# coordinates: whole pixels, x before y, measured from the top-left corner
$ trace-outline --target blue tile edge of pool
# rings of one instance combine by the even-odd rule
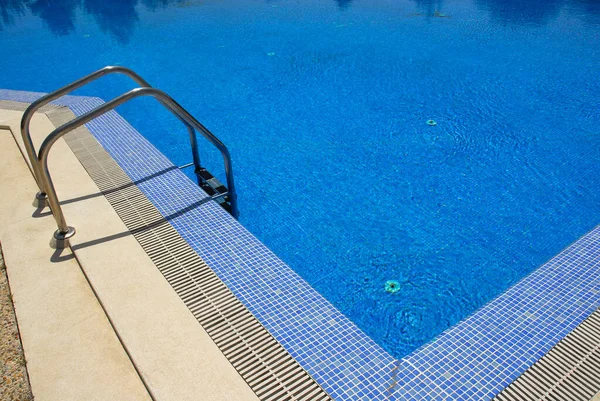
[[[199,202],[208,196],[119,115],[113,111],[87,124],[87,128],[174,227],[266,328],[335,400],[419,400],[428,399],[479,400],[490,399],[515,379],[600,306],[600,225],[473,314],[401,360],[397,360],[375,343],[242,226],[214,202]],[[65,96],[54,104],[68,107],[79,116],[103,103],[102,99],[79,96]],[[31,102],[44,94],[0,89],[0,100]]]

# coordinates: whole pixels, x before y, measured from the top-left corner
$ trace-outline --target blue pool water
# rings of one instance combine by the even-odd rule
[[[241,222],[378,343],[395,356],[402,357],[486,303],[596,225],[600,209],[600,179],[597,166],[600,153],[600,4],[597,0],[396,0],[216,1],[124,0],[0,1],[0,88],[49,91],[105,65],[120,64],[136,69],[154,85],[169,92],[230,147],[240,199]],[[118,110],[176,164],[191,160],[184,130],[150,100],[139,100]],[[78,93],[109,98],[131,87],[124,78],[109,78]],[[222,172],[219,155],[207,145],[202,147],[202,159],[214,172]],[[397,282],[393,292],[385,291],[391,281]]]

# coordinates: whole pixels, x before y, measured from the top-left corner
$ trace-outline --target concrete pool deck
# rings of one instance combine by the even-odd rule
[[[50,215],[36,219],[32,215],[30,191],[36,186],[10,131],[6,129],[0,129],[0,167],[2,174],[0,189],[2,194],[0,212],[0,240],[2,244],[22,341],[24,347],[30,381],[35,398],[40,400],[117,399],[127,395],[134,400],[149,400],[149,396],[111,327],[70,250],[66,249],[57,259],[49,247],[48,230],[52,230],[54,221]],[[97,377],[105,377],[115,385],[107,386]],[[12,126],[3,112],[3,123]],[[36,125],[41,122],[36,118]]]
[[[50,248],[49,241],[56,224],[47,209],[38,212],[31,204],[37,187],[17,143],[21,146],[19,126],[21,112],[1,110],[0,125],[11,129],[0,129],[0,194],[0,234],[33,393],[38,400],[98,400],[117,399],[140,400],[175,400],[192,399],[215,400],[257,400],[254,394],[174,293],[103,196],[97,196],[98,189],[63,140],[57,142],[50,158],[50,168],[63,199],[79,199],[75,202],[66,202],[64,207],[70,221],[80,229],[76,238],[71,241],[72,250],[56,251]],[[55,128],[44,114],[36,114],[33,121],[34,143],[38,146],[42,137]]]

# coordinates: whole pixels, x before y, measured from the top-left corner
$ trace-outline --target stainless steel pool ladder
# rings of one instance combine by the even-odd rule
[[[239,216],[230,155],[228,149],[223,143],[188,112],[166,93],[152,87],[140,76],[132,70],[121,66],[108,66],[99,70],[36,100],[24,111],[20,126],[22,136],[39,190],[36,196],[37,207],[44,207],[48,203],[59,228],[54,233],[57,248],[67,247],[68,241],[75,233],[75,229],[66,223],[48,168],[48,155],[52,146],[60,137],[123,104],[137,97],[148,96],[156,98],[162,105],[179,119],[188,129],[192,151],[193,162],[180,168],[194,165],[199,184],[205,183],[206,170],[201,167],[196,134],[197,130],[221,152],[224,161],[227,184],[226,191],[218,191],[210,197],[216,200],[221,199],[228,199],[230,212],[235,218]],[[131,90],[68,122],[57,128],[46,137],[36,155],[30,132],[30,122],[35,112],[41,107],[101,77],[113,73],[118,73],[126,75],[141,86]]]

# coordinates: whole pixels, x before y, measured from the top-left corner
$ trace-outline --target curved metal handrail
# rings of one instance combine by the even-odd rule
[[[40,203],[46,197],[45,188],[40,178],[41,173],[39,164],[31,137],[30,128],[30,122],[35,112],[40,108],[53,101],[81,87],[106,75],[115,73],[124,74],[143,87],[153,87],[139,75],[131,69],[120,66],[107,66],[88,75],[51,93],[45,95],[33,102],[29,106],[25,111],[21,120],[20,128],[24,144],[33,169],[34,177],[40,190],[36,197]],[[193,127],[184,121],[180,119],[186,126],[189,132],[192,149],[194,163],[196,170],[200,170],[200,161]]]
[[[227,180],[228,194],[231,207],[231,213],[236,219],[239,214],[237,204],[237,198],[234,183],[231,159],[228,149],[221,141],[165,92],[151,87],[134,89],[72,120],[57,128],[47,136],[40,148],[37,160],[40,166],[40,177],[42,184],[46,190],[51,209],[58,226],[54,236],[58,241],[63,241],[75,234],[75,230],[67,225],[48,168],[48,155],[52,146],[60,137],[105,113],[132,99],[143,96],[150,96],[155,98],[172,113],[198,131],[221,152],[224,160],[225,170]]]

